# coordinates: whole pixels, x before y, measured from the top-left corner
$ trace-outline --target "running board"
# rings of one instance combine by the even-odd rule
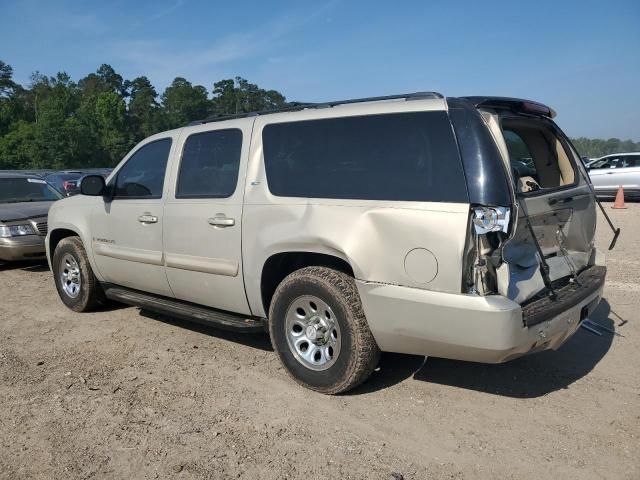
[[[195,304],[135,290],[109,284],[102,284],[107,299],[138,307],[143,309],[193,322],[226,330],[250,333],[265,331],[266,323],[263,319],[254,318],[201,306]]]

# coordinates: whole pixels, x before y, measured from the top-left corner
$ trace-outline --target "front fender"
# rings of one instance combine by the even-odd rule
[[[47,260],[51,269],[53,252],[51,249],[51,238],[53,233],[57,231],[64,230],[72,232],[82,240],[85,249],[92,269],[99,281],[104,281],[97,267],[94,258],[92,242],[91,217],[92,211],[96,203],[99,198],[89,197],[78,195],[55,203],[49,211],[48,230],[45,243]]]

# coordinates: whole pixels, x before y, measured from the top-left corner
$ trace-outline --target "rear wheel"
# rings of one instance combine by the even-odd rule
[[[105,301],[104,293],[90,266],[83,244],[79,237],[67,237],[59,242],[55,250],[52,261],[53,272],[56,286],[59,295],[64,304],[73,311],[80,312],[92,310]]]
[[[353,278],[341,272],[323,267],[306,267],[291,274],[283,280],[276,290],[271,305],[269,317],[269,327],[272,344],[288,372],[297,382],[306,387],[327,394],[341,393],[355,387],[367,379],[378,363],[380,352],[369,329]]]

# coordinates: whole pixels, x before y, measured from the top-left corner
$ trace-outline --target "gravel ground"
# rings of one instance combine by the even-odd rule
[[[640,479],[640,285],[639,266],[640,204],[631,204],[627,210],[609,210],[623,229],[617,248],[608,255],[609,277],[604,298],[593,319],[623,334],[596,336],[582,329],[557,352],[546,352],[495,366],[437,359],[385,354],[372,379],[351,394],[329,398],[303,389],[290,380],[278,362],[265,335],[240,336],[200,327],[124,307],[90,314],[73,314],[58,301],[50,271],[43,265],[0,266],[0,478],[13,480],[30,478],[177,478],[325,478],[438,479],[489,478]],[[605,249],[611,236],[603,221],[598,226],[598,245]]]

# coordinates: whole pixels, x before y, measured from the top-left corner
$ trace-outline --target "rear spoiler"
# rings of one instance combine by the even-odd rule
[[[517,113],[521,113],[552,118],[556,117],[556,112],[546,105],[530,100],[506,97],[478,96],[470,96],[466,97],[461,97],[471,102],[476,108],[483,107],[499,109],[506,109]]]

